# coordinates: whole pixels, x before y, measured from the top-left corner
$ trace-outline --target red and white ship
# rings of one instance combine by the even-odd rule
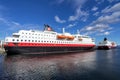
[[[72,52],[76,52],[86,50],[91,50],[95,47],[95,43],[94,39],[91,38],[91,37],[83,35],[78,34],[74,34],[66,33],[63,28],[63,33],[58,33],[52,30],[52,29],[49,25],[45,25],[45,27],[44,31],[30,30],[21,30],[17,33],[13,33],[12,37],[6,37],[5,39],[5,43],[4,47],[7,54],[11,54],[24,53],[29,53],[27,54],[33,53],[31,54],[36,53],[40,54],[45,53],[57,53]]]
[[[107,38],[103,38],[105,39],[101,42],[99,42],[98,47],[98,49],[110,49],[118,47],[117,46],[117,44],[116,43],[112,41],[108,41]]]

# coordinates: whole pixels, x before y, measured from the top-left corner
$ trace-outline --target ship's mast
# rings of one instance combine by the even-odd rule
[[[81,31],[77,30],[77,34],[80,34],[80,32]]]
[[[63,35],[65,32],[65,28],[63,28]]]

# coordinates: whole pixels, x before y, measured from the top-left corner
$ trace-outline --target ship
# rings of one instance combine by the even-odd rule
[[[117,46],[116,42],[107,40],[107,38],[103,38],[105,39],[101,42],[100,41],[97,48],[99,49],[106,50],[107,50],[116,48]]]
[[[20,54],[22,53],[29,54],[33,53],[32,54],[38,53],[37,54],[56,53],[62,53],[77,52],[82,51],[93,50],[95,46],[95,42],[94,38],[92,38],[89,36],[78,34],[80,33],[73,34],[66,32],[65,33],[65,28],[63,28],[63,32],[61,33],[59,33],[53,30],[52,27],[46,24],[44,25],[44,29],[43,31],[37,30],[20,30],[16,33],[13,33],[12,36],[8,37],[5,37],[5,42],[4,46],[5,50],[8,55],[11,54]]]

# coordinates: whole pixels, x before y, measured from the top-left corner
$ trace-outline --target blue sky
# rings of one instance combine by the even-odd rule
[[[44,24],[48,24],[57,32],[62,32],[62,28],[64,27],[66,32],[72,33],[73,34],[77,33],[77,30],[81,31],[80,32],[80,34],[87,35],[91,36],[91,37],[95,38],[96,42],[96,45],[99,41],[103,40],[104,37],[106,37],[110,40],[115,41],[119,44],[120,44],[120,35],[119,37],[120,31],[120,0],[0,0],[0,39],[4,40],[5,37],[8,36],[12,35],[12,33],[22,29],[28,29],[26,30],[32,29],[43,30],[44,27],[43,26]]]

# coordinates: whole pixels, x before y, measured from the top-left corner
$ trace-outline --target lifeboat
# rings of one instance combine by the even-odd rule
[[[67,37],[64,35],[57,35],[57,39],[65,39]]]
[[[67,36],[67,40],[73,40],[74,38],[74,36]]]
[[[77,39],[80,41],[82,41],[82,38]]]

